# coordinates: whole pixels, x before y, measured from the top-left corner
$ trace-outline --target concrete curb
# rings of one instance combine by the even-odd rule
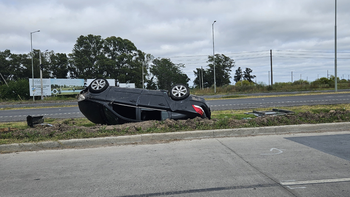
[[[262,135],[290,134],[295,133],[308,133],[315,132],[338,131],[346,131],[350,130],[350,122],[344,122],[340,123],[309,124],[296,125],[276,126],[267,127],[247,128],[224,129],[220,130],[207,130],[191,131],[167,133],[159,133],[124,136],[111,137],[97,138],[77,139],[53,141],[34,143],[10,144],[0,145],[0,153],[6,153],[26,151],[36,151],[54,149],[81,148],[105,146],[123,145],[132,144],[146,144],[155,143],[178,140],[187,140],[198,139],[213,138],[234,137],[238,137]]]

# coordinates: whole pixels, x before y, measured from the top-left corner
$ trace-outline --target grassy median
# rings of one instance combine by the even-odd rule
[[[222,129],[252,127],[273,126],[303,124],[309,123],[313,124],[339,122],[346,122],[350,121],[350,104],[339,104],[335,105],[298,106],[292,107],[283,107],[283,109],[292,111],[296,113],[290,115],[257,117],[247,113],[253,110],[239,110],[213,111],[211,120],[198,118],[195,119],[183,120],[148,121],[139,123],[129,123],[121,125],[97,125],[89,121],[85,118],[59,119],[44,118],[44,124],[36,125],[32,128],[27,126],[26,122],[14,122],[0,123],[0,144],[21,143],[31,142],[52,141],[81,138],[89,138],[113,136],[131,135],[149,133],[158,133],[199,130]],[[267,111],[272,108],[260,108],[254,110],[259,111]]]

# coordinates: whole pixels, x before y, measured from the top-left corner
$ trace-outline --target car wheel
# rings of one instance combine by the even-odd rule
[[[89,91],[93,93],[98,93],[102,92],[108,88],[109,84],[107,80],[105,79],[96,79],[92,81],[89,87]]]
[[[170,93],[170,97],[175,100],[180,100],[184,99],[188,97],[190,93],[188,87],[187,87],[184,85],[178,84],[180,85],[176,85],[172,87],[169,93]]]

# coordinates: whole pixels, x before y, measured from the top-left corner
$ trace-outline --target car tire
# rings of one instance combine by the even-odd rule
[[[189,88],[187,86],[180,84],[176,84],[178,85],[174,85],[170,90],[169,93],[170,97],[174,100],[181,100],[187,98],[190,94]]]
[[[93,93],[98,93],[102,92],[108,88],[109,84],[107,80],[105,79],[96,79],[94,80],[93,80],[89,86],[89,91]]]

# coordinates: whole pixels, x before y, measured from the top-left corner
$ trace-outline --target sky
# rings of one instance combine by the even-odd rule
[[[272,53],[272,64],[273,82],[289,82],[301,79],[310,81],[335,74],[335,62],[337,67],[337,76],[341,79],[350,79],[350,0],[344,0],[168,0],[38,0],[0,0],[0,52],[9,49],[13,53],[26,54],[30,52],[31,45],[30,32],[41,31],[32,34],[33,49],[47,50],[59,53],[71,53],[78,36],[99,35],[103,38],[114,36],[130,40],[139,50],[152,55],[156,58],[169,58],[172,62],[184,64],[183,72],[190,76],[192,86],[194,77],[193,71],[197,68],[208,69],[208,56],[214,54],[223,54],[236,61],[231,73],[233,85],[233,77],[237,68],[252,68],[256,83],[271,84],[271,57]],[[335,61],[335,43],[337,47],[337,57]],[[337,43],[335,39],[335,29],[337,33]]]

